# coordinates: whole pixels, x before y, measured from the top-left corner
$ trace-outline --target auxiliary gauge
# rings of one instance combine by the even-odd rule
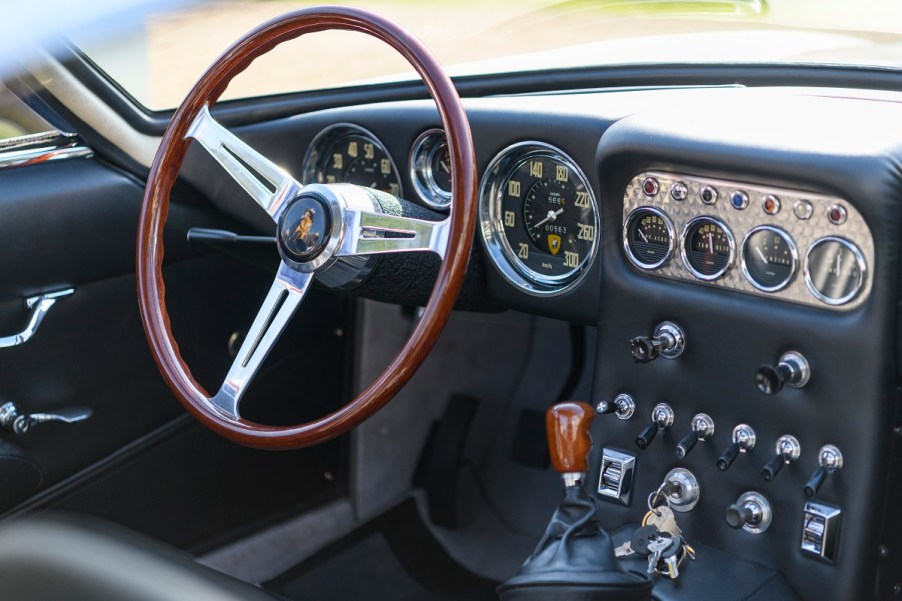
[[[414,143],[410,156],[410,174],[416,193],[425,204],[431,208],[438,209],[447,209],[451,202],[452,184],[450,152],[445,133],[439,129],[431,129],[422,133]]]
[[[761,291],[774,292],[783,289],[792,281],[798,266],[798,255],[795,244],[787,232],[777,227],[764,225],[754,228],[746,235],[743,245],[741,260],[742,271],[750,283]]]
[[[857,296],[864,284],[867,267],[863,254],[856,245],[842,238],[828,236],[815,241],[808,250],[805,266],[806,283],[812,294],[829,305],[840,305],[848,302]]]
[[[524,142],[508,147],[489,164],[480,192],[480,217],[482,234],[491,258],[504,277],[525,291],[535,294],[557,294],[575,284],[585,272],[597,252],[600,223],[596,202],[588,180],[572,159],[556,148],[540,142]]]
[[[727,226],[718,220],[711,217],[703,216],[691,220],[686,226],[683,232],[681,254],[685,267],[697,278],[706,281],[712,281],[718,279],[727,273],[733,264],[735,252],[735,243],[732,233]]]
[[[623,241],[627,256],[633,264],[641,269],[650,270],[659,267],[668,261],[673,252],[675,235],[673,224],[665,212],[653,207],[641,207],[632,211],[626,219],[623,232]]]

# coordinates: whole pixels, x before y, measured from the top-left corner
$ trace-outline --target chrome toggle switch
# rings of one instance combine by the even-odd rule
[[[841,470],[843,466],[843,457],[841,452],[836,446],[828,444],[823,446],[818,453],[818,457],[819,467],[805,486],[803,490],[806,497],[810,499],[814,497],[826,480],[828,476],[832,475]]]
[[[681,355],[685,349],[685,336],[681,328],[672,322],[664,321],[656,326],[652,337],[640,336],[630,340],[631,354],[636,363],[648,363],[656,359],[660,356],[669,359],[675,359]]]
[[[600,415],[613,414],[620,420],[628,420],[635,414],[635,403],[630,395],[623,393],[617,395],[613,401],[601,401],[596,406],[596,413]]]
[[[781,391],[785,384],[795,388],[802,388],[810,381],[811,369],[809,362],[801,353],[794,351],[788,351],[781,356],[776,367],[769,365],[762,365],[755,371],[755,382],[758,389],[764,394],[773,395]]]
[[[731,466],[740,453],[744,453],[750,451],[754,448],[756,441],[756,436],[754,431],[751,426],[744,424],[739,424],[734,429],[732,435],[732,444],[726,449],[717,462],[717,467],[722,471],[727,471]]]
[[[665,403],[659,403],[654,408],[651,415],[651,421],[648,426],[642,430],[636,439],[636,445],[641,450],[647,449],[659,430],[667,430],[674,424],[674,413],[671,407]]]
[[[688,455],[699,441],[709,441],[713,436],[715,428],[713,419],[708,415],[704,413],[699,413],[692,418],[691,425],[691,432],[681,439],[677,445],[675,452],[677,458],[682,459]]]
[[[59,422],[68,424],[75,423],[88,419],[93,413],[92,409],[85,407],[70,407],[59,410],[54,413],[43,413],[25,414],[20,412],[20,408],[15,402],[8,402],[0,406],[0,427],[16,434],[23,434],[36,425],[52,422]]]
[[[776,456],[763,467],[761,474],[763,479],[768,482],[773,480],[785,465],[796,462],[799,458],[801,453],[801,447],[799,442],[794,436],[786,434],[782,436],[777,440],[775,448]]]

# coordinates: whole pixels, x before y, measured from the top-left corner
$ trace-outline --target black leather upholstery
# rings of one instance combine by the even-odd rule
[[[57,516],[13,522],[0,529],[0,598],[22,601],[56,599],[79,600],[178,601],[273,601],[276,597],[260,589],[198,564],[190,556],[149,539],[100,521]]]

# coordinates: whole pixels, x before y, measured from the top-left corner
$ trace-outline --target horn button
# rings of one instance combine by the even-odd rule
[[[326,247],[329,240],[332,227],[332,219],[330,207],[318,196],[307,194],[298,197],[284,210],[279,220],[279,246],[282,253],[285,257],[296,263],[307,263],[319,256]]]

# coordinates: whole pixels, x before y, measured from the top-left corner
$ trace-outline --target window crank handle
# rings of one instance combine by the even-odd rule
[[[51,422],[58,422],[70,424],[88,419],[93,413],[92,409],[85,407],[72,407],[64,408],[52,413],[43,412],[31,414],[21,413],[19,406],[13,402],[8,402],[0,406],[0,427],[17,434],[23,434],[36,425]]]

